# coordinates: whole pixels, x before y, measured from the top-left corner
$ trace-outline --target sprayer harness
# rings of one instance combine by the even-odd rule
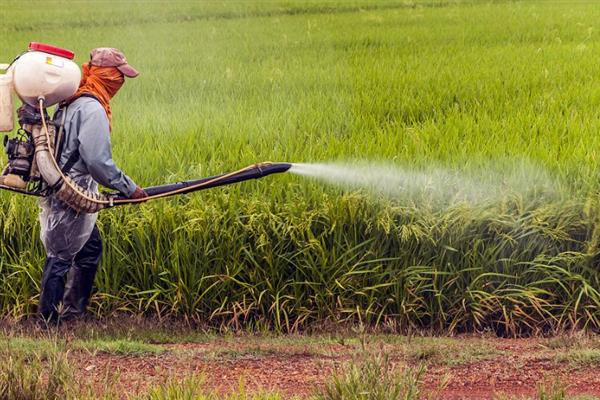
[[[117,199],[112,195],[107,196],[102,194],[98,196],[90,196],[90,193],[82,188],[66,176],[66,172],[59,167],[55,157],[51,157],[52,162],[61,175],[62,181],[62,185],[66,185],[78,196],[86,201],[98,206],[98,210],[104,208],[112,207],[119,204],[133,204],[161,198],[177,194],[186,191],[192,191],[195,189],[199,189],[207,185],[256,167],[254,165],[243,168],[225,175],[219,176],[214,179],[181,189],[154,195],[139,199]],[[40,98],[39,105],[42,125],[47,142],[50,146],[51,141],[44,113],[44,100]],[[74,164],[77,160],[68,159]],[[67,166],[73,167],[65,164],[65,168],[68,172]],[[49,151],[53,154],[51,147]],[[76,210],[79,211],[86,211],[84,210]]]

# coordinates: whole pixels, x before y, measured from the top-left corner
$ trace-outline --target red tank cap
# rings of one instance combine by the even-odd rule
[[[74,57],[74,52],[70,51],[70,50],[42,43],[34,42],[30,42],[28,50],[33,51],[38,51],[66,58],[72,60]]]

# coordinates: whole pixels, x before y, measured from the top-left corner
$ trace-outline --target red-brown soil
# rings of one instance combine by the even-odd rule
[[[158,355],[131,356],[73,351],[69,356],[82,380],[102,385],[104,377],[113,375],[118,370],[117,386],[120,392],[137,393],[170,379],[200,374],[206,378],[206,388],[226,392],[238,389],[242,380],[248,391],[266,390],[279,392],[286,398],[307,397],[324,384],[334,370],[364,356],[365,349],[370,352],[386,352],[400,368],[425,362],[427,369],[422,387],[432,398],[455,399],[493,399],[499,395],[520,396],[534,396],[540,383],[562,382],[570,394],[600,395],[600,363],[588,362],[583,364],[570,360],[569,352],[587,350],[575,342],[576,350],[570,346],[558,347],[547,339],[448,338],[416,340],[409,342],[377,336],[365,344],[356,339],[347,343],[339,343],[329,340],[311,343],[300,337],[295,345],[294,338],[278,339],[260,339],[253,337],[226,339],[209,339],[203,343],[165,344],[166,352]]]

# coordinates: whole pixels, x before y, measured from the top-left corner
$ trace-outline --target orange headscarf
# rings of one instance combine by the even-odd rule
[[[86,63],[82,65],[83,70],[83,74],[78,91],[75,94],[71,99],[75,99],[79,97],[83,94],[89,94],[95,97],[101,104],[105,110],[110,124],[112,123],[112,115],[110,105],[110,101],[121,87],[124,82],[124,75],[115,67],[101,67],[90,65],[90,63]]]

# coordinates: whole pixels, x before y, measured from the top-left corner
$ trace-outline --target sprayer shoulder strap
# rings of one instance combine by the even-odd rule
[[[60,104],[58,109],[54,116],[54,123],[56,127],[57,113],[60,112],[60,123],[58,126],[59,130],[56,137],[57,143],[54,144],[57,146],[57,150],[55,156],[59,159],[64,147],[65,140],[64,135],[64,126],[65,118],[67,111],[68,105],[64,104]]]
[[[78,162],[80,158],[80,154],[77,148],[69,157],[64,165],[61,170],[65,175],[69,173],[73,166]],[[96,97],[88,93],[84,93],[67,101],[62,104],[63,112],[66,112],[69,105],[79,97],[87,97],[92,98],[98,101]],[[60,143],[59,156],[62,152],[65,140]]]
[[[79,161],[80,157],[80,155],[79,150],[75,150],[69,157],[65,164],[64,165],[61,169],[61,170],[65,175],[69,173],[73,166]]]
[[[70,156],[65,164],[60,170],[65,174],[67,174],[78,160],[80,156],[78,150],[76,150]],[[57,143],[58,149],[56,155],[58,160],[60,160],[65,145],[66,139],[63,134],[59,134],[56,139],[60,141]],[[62,121],[59,128],[59,132],[62,133],[64,130],[64,118],[67,112],[68,107],[68,103],[63,103],[60,107],[61,116],[60,116]]]

